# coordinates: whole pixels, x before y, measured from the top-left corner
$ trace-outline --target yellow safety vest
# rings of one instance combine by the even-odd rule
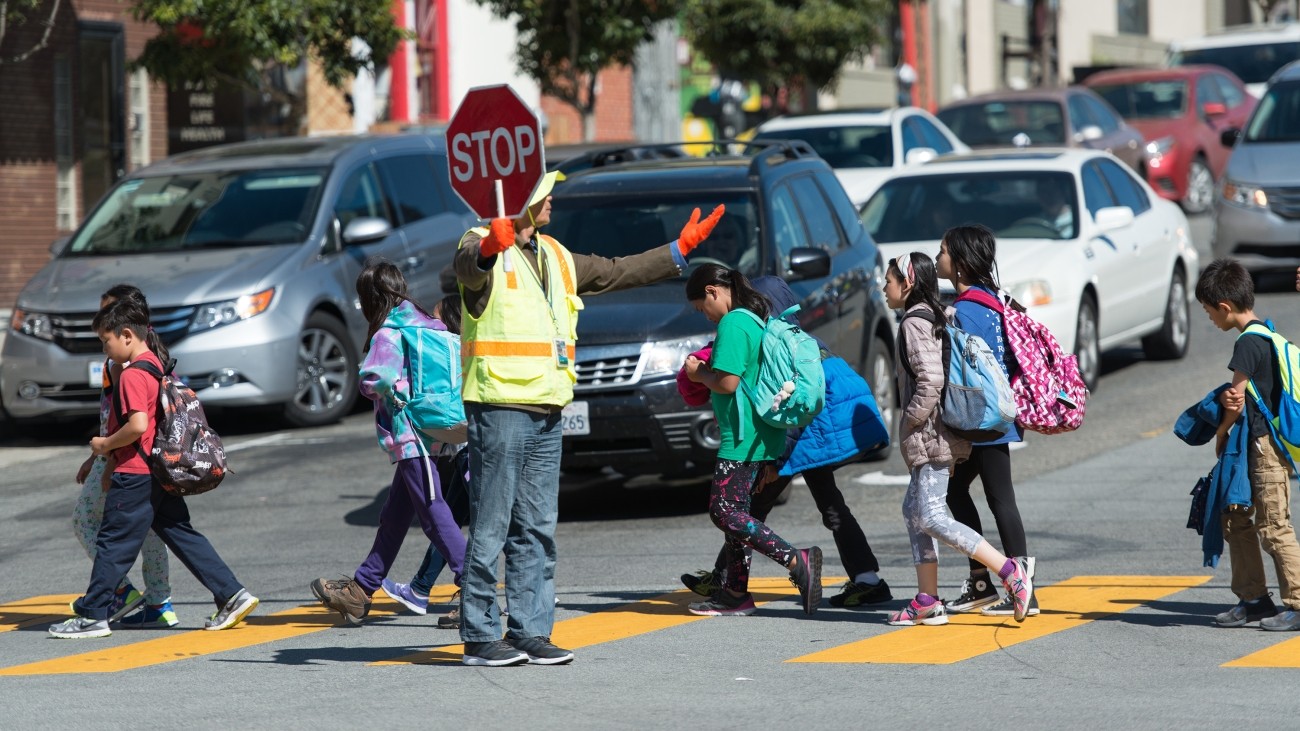
[[[539,234],[538,264],[550,286],[546,288],[524,255],[512,247],[496,257],[492,271],[492,288],[482,315],[477,318],[464,311],[462,327],[463,397],[467,402],[564,406],[572,401],[577,374],[574,367],[577,315],[584,305],[576,293],[573,258],[554,238]],[[556,354],[556,340],[562,341],[567,364],[560,366]],[[489,230],[477,227],[469,232],[485,238]],[[459,245],[464,246],[468,238],[468,232]]]

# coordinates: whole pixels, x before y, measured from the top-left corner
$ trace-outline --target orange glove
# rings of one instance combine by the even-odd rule
[[[706,239],[719,221],[725,210],[725,205],[718,205],[706,219],[700,221],[701,212],[699,208],[695,208],[690,219],[681,231],[678,241],[678,249],[683,256],[687,255],[702,242]]]
[[[491,258],[504,251],[515,244],[515,232],[513,221],[508,218],[495,218],[491,220],[489,233],[480,242],[480,255],[485,258]]]

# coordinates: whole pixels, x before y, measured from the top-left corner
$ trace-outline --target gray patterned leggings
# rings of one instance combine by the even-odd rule
[[[968,556],[972,555],[982,539],[981,535],[953,518],[946,501],[949,470],[947,465],[936,465],[926,463],[913,468],[903,504],[902,509],[911,544],[914,564],[937,563],[937,539]]]

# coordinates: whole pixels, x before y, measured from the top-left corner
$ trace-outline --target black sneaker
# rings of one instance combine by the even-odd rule
[[[528,662],[541,665],[556,665],[569,663],[575,659],[572,651],[560,648],[553,644],[548,637],[539,636],[528,638],[508,638],[507,642],[517,650],[526,653]]]
[[[893,597],[885,580],[881,579],[877,584],[858,583],[850,580],[843,585],[843,590],[829,599],[830,606],[852,608],[891,601]]]
[[[1014,602],[1011,596],[1007,596],[1000,601],[992,605],[984,607],[980,613],[985,616],[1014,616]],[[1028,604],[1025,616],[1036,616],[1040,614],[1039,606],[1037,601],[1036,594],[1031,594]]]
[[[1214,620],[1217,626],[1227,628],[1240,627],[1252,622],[1272,617],[1278,614],[1278,610],[1271,598],[1271,592],[1258,599],[1240,602],[1229,610],[1217,615]]]
[[[814,614],[821,600],[822,590],[821,580],[822,560],[822,552],[819,547],[815,546],[806,549],[796,550],[796,562],[790,573],[790,582],[798,588],[804,610],[807,615]]]
[[[992,582],[990,574],[986,572],[977,577],[973,576],[964,580],[961,593],[958,598],[947,602],[945,607],[948,613],[958,613],[973,612],[998,603],[999,594],[996,587]]]
[[[757,609],[751,594],[747,592],[738,597],[734,596],[729,592],[720,589],[708,601],[689,604],[688,611],[692,614],[702,616],[748,616]]]
[[[682,574],[680,579],[684,586],[696,594],[706,597],[711,597],[721,586],[720,572],[715,569],[711,571],[698,571],[693,574]]]
[[[515,647],[511,643],[503,640],[488,642],[468,642],[464,644],[463,664],[469,666],[489,666],[494,667],[519,665],[529,663],[529,654]]]

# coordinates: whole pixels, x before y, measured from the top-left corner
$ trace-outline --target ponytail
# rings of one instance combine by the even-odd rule
[[[706,287],[710,286],[727,288],[730,292],[733,310],[742,307],[749,310],[765,321],[771,313],[768,300],[756,290],[742,272],[715,264],[703,264],[692,273],[686,285],[686,293],[688,301],[703,300],[706,294]]]
[[[943,242],[953,265],[954,286],[958,276],[970,285],[984,287],[996,293],[1000,289],[996,272],[996,238],[991,230],[981,224],[968,224],[951,228],[943,235]]]
[[[160,337],[153,329],[151,325],[146,325],[145,342],[150,351],[152,351],[162,365],[164,373],[170,373],[174,368],[174,363],[171,359],[168,348],[165,346]]]

